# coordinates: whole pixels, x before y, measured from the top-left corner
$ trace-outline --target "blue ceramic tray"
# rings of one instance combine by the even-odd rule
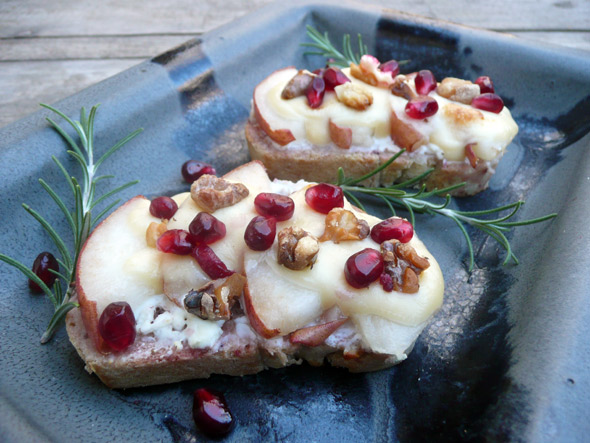
[[[394,369],[368,374],[352,374],[333,368],[293,367],[241,378],[220,376],[159,387],[112,392],[87,373],[62,329],[48,346],[37,344],[51,314],[49,301],[30,294],[21,273],[0,264],[0,434],[3,441],[202,441],[191,419],[192,390],[205,385],[225,392],[239,423],[227,441],[369,441],[480,440],[583,441],[590,433],[590,302],[590,239],[587,226],[590,215],[590,54],[522,42],[511,37],[342,2],[323,4],[276,5],[198,38],[58,103],[57,107],[76,119],[80,108],[102,102],[95,126],[97,146],[108,146],[140,126],[146,130],[104,165],[104,173],[113,173],[121,183],[136,177],[142,180],[123,197],[140,193],[150,196],[186,190],[178,169],[189,157],[211,162],[223,173],[248,160],[243,133],[253,87],[273,70],[289,65],[314,68],[321,66],[321,59],[304,57],[300,43],[306,41],[305,25],[310,24],[334,36],[361,33],[379,59],[409,59],[404,72],[430,67],[438,78],[491,76],[521,128],[486,192],[457,202],[461,209],[478,209],[526,198],[522,218],[560,212],[555,221],[516,230],[510,239],[522,265],[502,267],[503,254],[495,243],[476,233],[477,268],[470,274],[466,272],[466,244],[451,222],[418,217],[418,232],[441,264],[446,280],[445,304],[418,341],[408,360]],[[64,234],[68,229],[36,180],[41,176],[65,195],[63,180],[50,158],[53,154],[74,171],[62,140],[46,123],[44,110],[0,130],[0,250],[28,264],[39,251],[53,248],[47,237],[20,205],[23,201],[40,210]]]

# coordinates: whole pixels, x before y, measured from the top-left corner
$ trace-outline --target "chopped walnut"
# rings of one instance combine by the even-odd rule
[[[409,77],[400,74],[395,77],[393,83],[391,87],[391,91],[393,95],[404,98],[407,100],[417,97],[417,94],[407,82]]]
[[[229,320],[231,317],[232,306],[237,302],[242,293],[246,280],[242,275],[235,273],[224,279],[215,280],[208,283],[199,289],[189,291],[184,300],[185,309],[190,313],[204,320]]]
[[[422,271],[428,268],[430,264],[427,258],[419,256],[415,249],[407,243],[402,243],[395,239],[386,241],[381,244],[381,251],[385,264],[384,273],[388,274],[393,280],[393,290],[400,291],[406,293],[416,293],[419,289],[419,276]]]
[[[231,183],[221,178],[211,175],[203,175],[191,185],[191,197],[199,206],[207,211],[212,212],[225,207],[231,206],[241,201],[249,195],[248,189],[242,183]]]
[[[297,74],[290,80],[284,88],[281,94],[281,98],[286,99],[290,99],[301,96],[305,95],[306,91],[312,82],[315,75],[306,70],[299,70]]]
[[[346,106],[356,110],[363,111],[373,104],[373,95],[365,88],[362,85],[350,82],[335,87],[335,92],[338,100]]]
[[[325,221],[325,230],[323,234],[320,238],[321,242],[332,240],[335,244],[343,241],[352,241],[361,240],[367,237],[370,231],[368,224],[365,220],[359,219],[350,211],[342,208],[333,208],[327,215]]]
[[[449,77],[442,80],[442,82],[437,86],[436,92],[442,97],[465,104],[471,104],[472,99],[480,94],[480,86],[469,81],[451,77]]]
[[[289,227],[281,230],[278,234],[278,263],[292,270],[302,270],[314,264],[316,260],[319,249],[319,243],[316,237],[300,228]]]
[[[160,223],[155,222],[151,222],[146,231],[146,242],[149,247],[156,248],[156,243],[158,239],[163,233],[167,231],[167,221],[164,221]]]
[[[379,83],[374,73],[366,70],[362,70],[360,66],[353,63],[350,64],[350,75],[370,85],[374,86],[378,86]]]

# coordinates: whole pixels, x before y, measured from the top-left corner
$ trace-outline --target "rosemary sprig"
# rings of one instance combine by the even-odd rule
[[[337,49],[331,42],[327,32],[323,34],[311,26],[306,26],[307,34],[315,43],[303,43],[300,45],[308,47],[314,48],[318,51],[306,51],[303,55],[318,55],[328,58],[328,64],[343,67],[348,67],[351,63],[359,64],[361,56],[368,53],[368,48],[363,43],[361,34],[358,34],[358,52],[354,52],[351,43],[351,38],[349,34],[343,35],[342,52]]]
[[[415,225],[415,213],[423,213],[433,215],[440,215],[452,219],[457,225],[467,242],[469,253],[469,272],[473,269],[475,261],[473,243],[465,225],[469,225],[485,233],[498,242],[506,250],[506,257],[503,263],[507,264],[512,260],[515,264],[519,262],[511,247],[505,233],[515,227],[529,225],[545,221],[557,217],[555,213],[532,219],[516,221],[509,221],[523,205],[525,201],[518,201],[498,207],[479,211],[462,211],[453,209],[448,206],[453,202],[449,192],[466,184],[462,183],[444,188],[427,191],[425,185],[415,192],[408,192],[403,189],[413,185],[424,179],[431,173],[432,169],[427,171],[419,176],[401,183],[381,188],[356,186],[361,182],[377,174],[386,168],[398,158],[404,151],[404,149],[376,169],[359,178],[347,178],[342,168],[339,167],[337,185],[341,187],[346,195],[359,207],[365,211],[363,204],[354,193],[374,196],[381,200],[395,215],[395,207],[405,209],[409,212],[411,224]],[[439,197],[443,201],[435,202],[430,200],[434,197]],[[490,215],[496,215],[491,218],[481,218]]]
[[[40,184],[62,212],[71,229],[73,238],[73,250],[71,251],[58,233],[41,214],[23,203],[23,208],[38,221],[52,239],[61,257],[58,261],[61,272],[54,272],[58,277],[51,289],[25,265],[10,257],[0,253],[0,260],[18,269],[28,278],[36,282],[53,304],[55,310],[47,328],[41,339],[41,343],[47,343],[62,323],[66,314],[78,304],[69,300],[75,295],[75,279],[77,262],[81,249],[91,230],[102,217],[113,207],[121,201],[119,200],[112,202],[94,217],[92,211],[98,204],[139,181],[132,181],[111,190],[96,199],[96,186],[102,180],[113,178],[113,176],[97,176],[97,170],[102,163],[124,145],[140,133],[142,129],[137,130],[121,140],[95,160],[94,141],[94,122],[98,106],[93,106],[88,115],[83,107],[80,113],[80,121],[74,121],[60,111],[48,105],[40,104],[64,119],[75,131],[79,139],[79,144],[51,118],[46,119],[71,148],[66,152],[79,163],[82,173],[81,183],[76,177],[70,175],[62,163],[53,155],[52,160],[62,172],[73,196],[73,207],[71,211],[61,197],[43,179],[39,179]]]

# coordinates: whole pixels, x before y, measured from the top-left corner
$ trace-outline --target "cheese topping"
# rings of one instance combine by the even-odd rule
[[[287,100],[281,98],[281,92],[290,79],[297,73],[297,69],[285,69],[276,72],[259,85],[255,93],[255,100],[262,115],[272,130],[289,129],[295,138],[285,149],[302,149],[301,144],[306,142],[318,146],[331,145],[329,126],[330,121],[341,127],[352,129],[352,147],[357,149],[368,148],[395,152],[399,149],[390,138],[390,112],[395,112],[397,117],[414,128],[426,137],[429,146],[435,146],[443,152],[446,159],[452,161],[463,161],[465,157],[464,149],[467,144],[474,143],[473,149],[478,158],[488,161],[499,157],[519,130],[506,106],[499,114],[476,109],[468,105],[452,101],[440,96],[433,91],[429,95],[437,100],[440,110],[433,116],[423,120],[410,119],[405,113],[406,99],[393,95],[388,89],[371,86],[351,76],[347,68],[342,70],[353,83],[360,85],[372,94],[373,104],[362,112],[348,107],[338,101],[334,92],[326,92],[323,103],[319,108],[313,109],[309,107],[306,97],[302,96]]]

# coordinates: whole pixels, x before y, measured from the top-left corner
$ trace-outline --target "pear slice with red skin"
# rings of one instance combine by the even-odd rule
[[[288,67],[274,72],[264,80],[254,89],[253,98],[253,107],[255,119],[259,125],[272,140],[282,146],[286,145],[295,140],[295,138],[290,130],[281,128],[275,129],[272,128],[272,122],[268,121],[269,116],[273,115],[273,111],[267,108],[270,106],[265,101],[268,90],[274,86],[274,76],[277,74],[287,70],[292,70],[294,76],[298,71],[292,67]]]
[[[291,333],[289,339],[292,344],[299,344],[312,347],[318,346],[324,343],[327,338],[331,335],[341,326],[349,320],[345,318],[338,320],[329,322],[300,329]]]
[[[329,122],[329,129],[330,137],[333,143],[337,146],[342,149],[349,149],[352,144],[352,129],[350,128],[339,126],[331,120]]]

